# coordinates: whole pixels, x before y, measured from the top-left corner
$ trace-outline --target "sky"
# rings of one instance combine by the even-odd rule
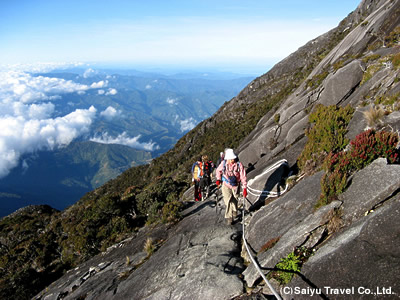
[[[75,62],[98,63],[136,68],[157,67],[205,68],[262,74],[274,64],[286,57],[310,40],[337,26],[340,21],[356,8],[361,0],[213,0],[167,0],[41,0],[1,0],[0,5],[0,64],[11,64],[45,62]]]
[[[246,0],[196,0],[95,0],[0,0],[0,180],[21,162],[23,155],[42,150],[51,150],[67,145],[76,139],[90,134],[91,125],[97,120],[115,118],[119,115],[118,110],[111,106],[102,111],[93,106],[82,109],[76,109],[64,115],[56,114],[55,103],[66,94],[84,94],[93,89],[100,95],[115,95],[119,91],[106,80],[82,84],[74,81],[35,75],[34,72],[46,72],[59,67],[76,66],[87,68],[83,75],[87,79],[96,72],[95,66],[123,67],[141,70],[164,69],[203,71],[226,71],[242,74],[258,76],[265,73],[275,64],[309,41],[337,26],[339,22],[358,6],[358,0]],[[153,150],[158,146],[150,141],[142,141],[140,136],[131,136],[125,131],[114,137],[103,131],[101,136],[91,138],[102,143],[120,143],[139,149]],[[189,121],[181,126],[195,126]]]

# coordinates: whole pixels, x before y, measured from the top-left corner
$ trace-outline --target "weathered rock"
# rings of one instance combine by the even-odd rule
[[[400,201],[398,197],[379,209],[373,213],[357,221],[331,239],[322,247],[306,262],[301,271],[301,275],[294,278],[291,283],[281,290],[283,299],[398,299],[400,295],[400,267],[400,254],[398,246],[400,242]],[[311,291],[320,292],[321,295],[311,297]]]
[[[206,205],[198,212],[186,218],[179,226],[171,239],[166,242],[161,249],[152,256],[149,261],[119,285],[114,297],[125,299],[226,299],[239,294],[243,291],[243,284],[238,276],[243,268],[239,254],[237,241],[240,237],[234,228],[223,223],[223,216],[220,211],[216,215],[213,207]],[[145,286],[141,282],[146,282]]]
[[[319,101],[319,103],[327,106],[332,105],[337,105],[352,93],[357,85],[360,83],[363,76],[363,72],[360,67],[360,63],[357,59],[348,65],[340,69],[335,73],[328,76],[325,81],[324,86],[325,88],[321,94]]]
[[[386,159],[380,158],[370,164],[370,165],[356,173],[351,180],[351,184],[345,192],[338,197],[344,202],[343,207],[343,219],[349,223],[353,222],[359,219],[375,207],[391,197],[394,194],[400,192],[400,165],[388,165]]]
[[[62,278],[51,285],[46,291],[41,293],[36,299],[76,299],[81,298],[92,299],[227,299],[239,295],[243,292],[243,283],[238,276],[243,270],[242,260],[240,256],[240,235],[234,226],[225,225],[223,216],[224,210],[222,206],[215,206],[214,200],[195,204],[185,212],[186,216],[178,225],[168,230],[163,226],[153,229],[146,229],[135,238],[112,249],[107,253],[97,256],[78,268],[68,273]],[[143,246],[147,237],[151,237],[162,246],[148,260],[143,250]]]
[[[340,206],[342,202],[336,201],[314,213],[313,208],[320,194],[319,180],[315,180],[321,177],[321,172],[302,181],[286,194],[284,196],[259,210],[252,218],[247,228],[246,236],[250,246],[255,252],[259,252],[257,259],[263,269],[271,270],[281,258],[285,257],[288,253],[292,252],[295,247],[303,246],[318,228],[328,222],[327,218],[328,214],[331,210]],[[248,286],[253,286],[256,281],[260,276],[252,264],[243,273]],[[268,244],[277,239],[279,240],[273,248],[265,252],[260,251]],[[316,239],[316,244],[320,239]]]
[[[320,180],[322,176],[322,171],[301,181],[285,194],[271,203],[255,212],[251,219],[246,236],[248,242],[254,250],[258,252],[264,244],[270,240],[281,236],[287,232],[291,227],[295,226],[302,221],[309,215],[317,201],[321,192],[320,185]]]
[[[259,190],[280,187],[279,183],[287,170],[272,171],[254,179],[280,158],[286,159],[290,168],[295,169],[296,160],[305,145],[304,129],[308,126],[308,116],[315,103],[349,105],[357,109],[349,128],[348,138],[353,138],[366,128],[363,112],[366,104],[372,105],[378,96],[395,95],[400,89],[398,69],[383,66],[366,82],[359,86],[367,64],[364,59],[373,54],[387,55],[398,53],[398,48],[367,50],[367,46],[373,42],[379,42],[378,35],[387,36],[400,22],[400,1],[376,1],[364,0],[354,13],[350,14],[337,28],[311,41],[250,84],[236,97],[222,106],[214,116],[199,126],[199,131],[185,137],[186,143],[180,153],[188,152],[196,142],[196,136],[202,136],[219,124],[215,120],[236,120],[239,114],[244,115],[243,107],[253,107],[259,102],[266,102],[282,92],[285,97],[262,118],[238,148],[239,158],[249,169],[250,186]],[[399,189],[399,166],[387,165],[379,160],[355,174],[347,191],[336,201],[315,211],[314,207],[320,195],[321,172],[303,179],[284,195],[248,215],[247,240],[265,272],[274,267],[278,261],[299,246],[318,249],[305,264],[301,272],[281,293],[287,299],[309,299],[311,294],[299,295],[294,293],[296,287],[307,288],[346,288],[382,288],[390,288],[398,294],[388,296],[388,299],[400,297],[399,218],[400,205],[397,193]],[[216,206],[213,201],[194,203],[184,212],[185,218],[176,226],[147,227],[129,240],[109,248],[107,252],[92,259],[71,271],[40,294],[42,299],[227,299],[242,294],[245,285],[238,276],[244,269],[240,255],[240,225],[229,226],[223,225],[223,205]],[[329,228],[329,220],[339,207],[345,224],[341,231],[333,232]],[[243,273],[248,286],[256,285],[260,277],[251,263]],[[310,88],[304,78],[313,67],[307,79],[326,71],[330,73],[318,87]],[[142,248],[148,236],[158,243],[157,251],[149,258]],[[383,121],[395,130],[400,129],[400,116],[395,112],[384,117]],[[184,200],[193,200],[193,188],[184,194]],[[340,61],[344,66],[338,69],[333,64]],[[333,299],[341,299],[340,295],[326,295]],[[363,298],[360,294],[352,294],[352,299]],[[333,49],[330,53],[323,52],[326,48]],[[274,246],[264,252],[267,245]],[[349,32],[343,41],[338,40]],[[352,59],[357,54],[361,59]],[[251,201],[263,200],[256,197]],[[320,61],[320,55],[327,55]],[[256,287],[261,294],[262,288]]]

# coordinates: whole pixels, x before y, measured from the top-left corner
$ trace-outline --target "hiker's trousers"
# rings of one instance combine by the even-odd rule
[[[232,189],[228,187],[224,184],[222,184],[222,193],[224,201],[226,207],[225,214],[225,218],[232,218],[232,219],[237,216],[238,204],[239,190],[237,187]]]

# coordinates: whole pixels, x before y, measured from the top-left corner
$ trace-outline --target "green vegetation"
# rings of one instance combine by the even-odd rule
[[[130,168],[114,179],[86,194],[75,204],[62,212],[50,211],[45,214],[32,213],[28,212],[0,220],[0,238],[6,242],[0,249],[0,298],[8,299],[12,294],[16,300],[29,298],[58,278],[67,270],[76,266],[118,242],[130,236],[141,227],[147,224],[159,222],[177,222],[182,205],[179,200],[190,183],[190,168],[195,158],[202,154],[207,154],[214,162],[218,159],[220,151],[227,147],[237,148],[255,127],[261,118],[268,114],[272,117],[275,108],[305,80],[314,68],[325,56],[350,31],[338,30],[330,34],[329,39],[315,52],[304,54],[296,68],[277,72],[271,76],[266,75],[257,90],[238,95],[236,101],[224,104],[214,116],[203,122],[179,140],[171,150],[152,160],[150,164]],[[121,93],[117,97],[120,101],[129,102],[133,96]],[[134,130],[135,124],[130,124],[127,131]],[[160,111],[164,116],[164,110],[159,106]],[[145,126],[155,127],[150,122]],[[104,178],[104,173],[100,173],[99,178]],[[348,25],[342,23],[341,29]]]
[[[381,63],[377,63],[369,66],[365,72],[361,81],[360,84],[361,85],[365,84],[366,82],[372,78],[374,74],[380,70],[381,70],[382,66]]]
[[[282,258],[280,262],[277,264],[275,268],[279,270],[275,273],[275,274],[274,278],[278,280],[282,285],[289,283],[292,279],[295,273],[299,272],[301,269],[300,265],[301,261],[300,262],[300,257],[292,252],[285,258]]]
[[[280,114],[275,114],[274,117],[274,122],[278,124],[280,120]]]
[[[354,109],[349,106],[344,107],[317,105],[309,117],[309,122],[315,124],[312,128],[306,131],[306,135],[308,139],[304,149],[298,159],[298,166],[304,173],[311,165],[313,170],[312,171],[320,168],[325,155],[331,152],[335,153],[345,148],[349,141],[344,137],[347,132],[347,127],[354,113]]]
[[[316,207],[328,204],[344,191],[347,185],[347,179],[352,173],[363,168],[377,158],[382,157],[386,158],[391,162],[397,161],[398,157],[396,146],[399,139],[397,134],[381,131],[377,132],[371,129],[362,133],[350,142],[350,150],[346,151],[343,150],[349,143],[345,136],[348,124],[352,117],[354,109],[349,106],[343,108],[334,106],[329,106],[317,105],[309,117],[309,122],[314,123],[313,127],[306,132],[308,140],[303,150],[298,159],[298,165],[301,171],[305,173],[312,173],[323,167],[326,172],[321,180],[321,185],[322,193]],[[375,118],[373,122],[378,122]]]
[[[371,129],[358,135],[355,139],[350,142],[350,147],[349,151],[342,151],[337,153],[331,152],[324,161],[324,168],[326,172],[321,181],[321,187],[322,191],[321,196],[316,206],[317,208],[328,203],[337,198],[338,195],[344,191],[347,185],[347,180],[350,175],[368,165],[374,160],[380,157],[386,158],[391,164],[398,160],[399,154],[396,148],[399,138],[397,134],[389,132],[381,131],[376,132],[375,130]]]
[[[387,47],[391,47],[398,46],[400,41],[400,26],[397,26],[389,35],[385,37],[385,44]]]
[[[363,58],[362,60],[364,63],[368,63],[372,61],[375,61],[381,57],[381,55],[377,54],[372,54],[374,55],[370,55]]]
[[[275,266],[274,271],[270,273],[269,277],[276,279],[281,285],[285,285],[291,281],[295,274],[300,272],[302,266],[312,254],[312,250],[304,247],[297,247],[293,252],[289,253],[287,257],[281,259],[279,263]]]
[[[314,89],[322,84],[323,80],[329,75],[329,72],[328,71],[324,71],[320,73],[312,77],[313,78],[307,81],[307,86],[311,88],[312,89]]]
[[[391,61],[393,65],[396,68],[394,69],[398,69],[400,66],[400,53],[396,53],[398,54],[393,55],[391,59]]]

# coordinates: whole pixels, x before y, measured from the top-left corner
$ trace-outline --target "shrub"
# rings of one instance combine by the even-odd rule
[[[399,44],[400,40],[400,26],[397,26],[389,35],[385,37],[385,43],[387,46],[388,47],[396,46]]]
[[[398,53],[394,55],[391,60],[393,65],[396,68],[394,69],[398,69],[400,66],[400,53]]]
[[[375,64],[374,64],[368,67],[364,74],[362,79],[360,83],[360,85],[362,85],[372,78],[375,73],[379,71],[382,67],[383,66],[379,63]]]
[[[363,112],[364,117],[368,125],[368,126],[373,127],[377,126],[380,123],[382,123],[382,119],[385,113],[383,109],[380,107],[374,107],[370,106],[372,107],[368,110]]]
[[[165,223],[174,223],[180,220],[181,216],[180,211],[182,207],[183,206],[181,202],[177,201],[172,201],[165,204],[162,209],[162,222]]]
[[[324,80],[329,74],[329,72],[328,71],[324,71],[320,73],[313,76],[312,79],[307,81],[307,86],[311,88],[312,89],[316,88],[321,85],[321,84]]]
[[[279,123],[280,119],[280,114],[278,113],[274,115],[274,121],[275,123]]]
[[[399,152],[396,147],[399,140],[398,134],[382,131],[375,132],[372,128],[356,136],[356,138],[350,142],[350,148],[348,152],[343,151],[335,154],[331,152],[325,160],[324,165],[326,172],[321,180],[321,196],[316,206],[318,207],[329,203],[345,190],[347,182],[347,178],[354,172],[363,168],[368,165],[374,160],[380,157],[386,158],[389,163],[397,162],[399,157]]]
[[[287,258],[282,258],[279,263],[275,266],[276,271],[273,273],[273,277],[282,285],[289,283],[292,279],[295,273],[300,271],[301,269],[301,263],[300,256],[296,255],[293,252],[288,254]]]
[[[378,54],[374,54],[372,55],[367,56],[361,60],[365,63],[371,62],[369,61],[374,61],[380,58],[382,56]]]
[[[298,159],[298,166],[302,171],[306,165],[307,161],[311,160],[316,166],[317,169],[321,164],[321,153],[328,153],[332,152],[335,153],[343,149],[348,144],[348,140],[344,137],[347,132],[347,126],[352,117],[354,110],[351,106],[342,107],[332,106],[326,106],[319,104],[309,116],[309,122],[315,124],[312,128],[306,131],[306,135],[308,138],[307,144]]]

